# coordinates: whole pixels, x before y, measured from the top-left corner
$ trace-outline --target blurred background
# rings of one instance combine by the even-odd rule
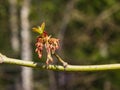
[[[46,58],[45,52],[41,61],[35,52],[35,46],[36,38],[38,34],[32,32],[32,28],[37,26],[44,22],[47,24],[45,30],[54,37],[56,37],[60,39],[61,48],[58,52],[61,56],[66,61],[70,64],[77,65],[88,65],[101,64],[120,63],[120,0],[0,0],[0,52],[8,56],[9,57],[16,58],[24,60],[31,60],[37,62],[45,62]],[[93,72],[60,72],[54,71],[40,70],[10,65],[0,65],[0,90],[120,90],[120,70],[109,71]],[[55,58],[55,64],[57,61]]]

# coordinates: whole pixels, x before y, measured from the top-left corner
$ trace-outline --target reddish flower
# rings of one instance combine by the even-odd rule
[[[35,52],[39,53],[38,54],[38,57],[41,58],[42,56],[42,52],[44,44],[43,43],[43,39],[40,37],[38,37],[37,40],[36,44],[35,44],[37,48],[36,48]]]
[[[37,41],[35,45],[36,47],[35,53],[36,51],[38,53],[38,57],[41,58],[42,58],[42,53],[44,46],[45,48],[47,53],[47,57],[46,64],[51,64],[49,63],[53,62],[53,59],[51,55],[55,53],[55,52],[59,47],[59,39],[53,38],[50,37],[52,36],[48,36],[47,32],[43,31],[43,33],[42,33],[37,37]],[[38,32],[40,31],[38,29],[42,28],[40,26],[37,30],[37,28],[32,28],[34,29]]]
[[[52,54],[56,53],[55,52],[59,47],[59,39],[53,38],[51,38],[51,37],[47,35],[43,37],[39,36],[37,39],[37,41],[35,45],[36,45],[36,50],[35,50],[38,54],[39,58],[43,57],[42,56],[43,47],[45,47],[47,53],[47,57],[46,64],[48,64],[54,61],[53,60],[53,59],[51,55]]]

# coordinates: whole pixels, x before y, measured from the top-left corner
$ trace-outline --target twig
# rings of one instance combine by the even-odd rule
[[[68,63],[63,60],[57,53],[54,53],[55,57],[62,63],[65,68],[67,67]]]
[[[45,64],[38,63],[30,61],[23,60],[17,59],[9,58],[1,54],[0,55],[0,63],[2,61],[1,65],[2,64],[7,64],[16,65],[28,67],[35,68],[42,70],[47,70],[62,71],[74,71],[72,72],[78,71],[76,72],[81,71],[85,71],[89,72],[94,71],[100,71],[111,70],[115,70],[120,69],[120,64],[113,64],[99,65],[67,65],[66,69],[64,66],[58,65],[48,65],[48,66]]]

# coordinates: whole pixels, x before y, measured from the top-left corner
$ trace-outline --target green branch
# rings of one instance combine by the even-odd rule
[[[0,55],[0,63],[3,64],[7,64],[16,65],[28,67],[35,68],[42,70],[43,68],[43,70],[47,70],[62,71],[98,71],[111,70],[120,69],[120,64],[113,64],[99,65],[69,65],[69,63],[66,67],[59,65],[49,65],[38,63],[25,60],[21,60],[17,59],[9,58],[1,54]]]

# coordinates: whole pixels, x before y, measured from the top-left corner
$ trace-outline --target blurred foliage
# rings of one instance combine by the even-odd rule
[[[120,1],[118,0],[75,0],[72,2],[75,2],[73,9],[70,10],[70,17],[65,29],[64,34],[63,44],[64,59],[67,60],[68,63],[73,64],[83,65],[90,64],[98,64],[115,63],[119,63],[120,61],[120,7],[116,7],[120,5]],[[61,29],[62,25],[62,23],[67,22],[62,18],[68,13],[66,9],[70,2],[70,0],[31,0],[30,17],[29,17],[31,25],[31,29],[33,26],[37,26],[41,24],[41,22],[45,21],[46,22],[46,26],[45,30],[46,30],[52,35],[57,37],[60,33]],[[75,72],[66,73],[68,72],[65,73],[66,77],[66,82],[67,82],[65,90],[120,90],[120,81],[119,83],[120,77],[120,73],[119,69],[114,71],[110,71],[91,73],[84,73],[80,72],[74,73]],[[11,33],[9,23],[9,12],[10,14],[8,0],[0,0],[0,32],[1,30],[0,37],[0,51],[8,56],[18,58],[20,57],[20,55],[16,55],[14,51],[13,51],[11,47],[10,42]],[[20,79],[20,73],[21,71],[19,67],[15,66],[1,65],[0,70],[0,86],[1,90],[11,90],[11,88],[15,90],[15,87],[16,79]],[[49,83],[48,80],[48,76],[46,71],[42,71],[34,70],[34,80],[35,84],[34,86],[35,90],[40,90],[39,87],[43,90],[48,90]],[[33,60],[37,61],[38,62],[44,62],[46,58],[45,56],[42,60],[38,60],[37,54],[33,51],[35,50],[35,46],[34,45],[37,34],[31,31],[32,35],[33,57],[34,55]],[[18,16],[20,16],[21,2],[21,0],[18,0]],[[19,68],[18,69],[18,70],[14,68],[15,67]],[[20,23],[19,19],[20,20],[18,17],[19,25]],[[53,72],[57,74],[59,72]],[[20,27],[19,30],[20,32]]]

